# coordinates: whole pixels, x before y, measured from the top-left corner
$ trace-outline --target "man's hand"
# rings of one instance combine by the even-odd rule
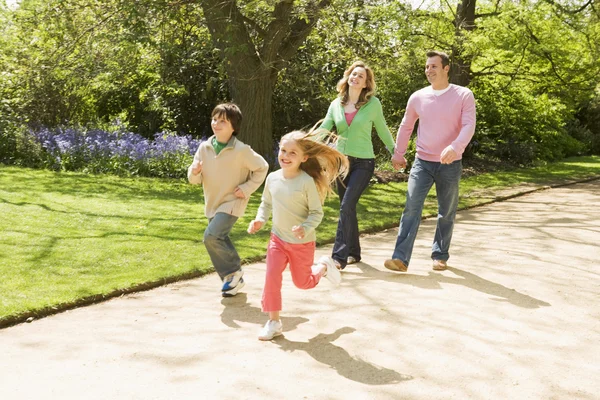
[[[457,159],[458,156],[456,152],[452,147],[453,146],[448,146],[442,151],[441,155],[440,160],[442,164],[449,164],[453,162]]]
[[[293,232],[295,237],[299,239],[303,239],[305,235],[305,232],[304,227],[297,225],[299,226],[293,226],[292,228],[292,232]]]
[[[234,195],[238,198],[243,199],[247,198],[246,197],[243,191],[238,187],[237,187],[234,192]]]
[[[396,171],[403,170],[406,168],[407,162],[405,158],[404,156],[401,161],[396,161],[392,160],[392,163],[393,167]]]
[[[202,172],[202,161],[198,160],[194,160],[192,164],[192,174],[197,175]]]
[[[264,224],[262,221],[254,220],[250,222],[247,232],[250,234],[253,234],[257,232],[262,228]]]

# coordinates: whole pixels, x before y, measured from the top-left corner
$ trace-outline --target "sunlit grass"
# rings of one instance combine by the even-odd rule
[[[64,173],[0,166],[0,321],[74,303],[81,299],[110,293],[148,282],[155,282],[179,276],[198,275],[212,271],[211,263],[202,243],[202,235],[207,223],[203,210],[201,189],[182,181],[147,178],[123,178],[72,173]],[[510,187],[530,188],[600,175],[600,157],[583,157],[570,159],[543,167],[485,174],[462,179],[460,208],[488,202]],[[371,232],[394,226],[398,223],[405,200],[406,182],[372,185],[362,197],[358,210],[360,227],[363,232]],[[255,214],[260,200],[259,193],[253,195],[246,215],[235,226],[231,236],[243,259],[252,260],[262,257],[265,253],[270,223],[257,236],[244,233],[248,224]],[[335,197],[325,203],[325,217],[318,231],[319,244],[331,242],[335,236],[339,203]],[[436,212],[435,191],[431,190],[424,213],[433,216]],[[215,277],[215,296],[220,291]]]

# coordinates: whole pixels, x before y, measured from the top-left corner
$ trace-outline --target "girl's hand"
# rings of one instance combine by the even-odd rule
[[[243,199],[247,198],[246,197],[243,191],[238,187],[237,187],[234,192],[234,195],[238,198]]]
[[[202,172],[202,161],[198,160],[194,160],[192,164],[192,174],[197,175]]]
[[[305,235],[305,232],[304,227],[300,226],[295,226],[293,227],[292,228],[292,233],[293,231],[295,237],[299,239],[303,239]]]
[[[250,222],[247,232],[250,234],[253,234],[260,230],[263,227],[264,223],[265,222],[254,220]]]

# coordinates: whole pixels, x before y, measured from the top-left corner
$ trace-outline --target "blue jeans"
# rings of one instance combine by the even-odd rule
[[[237,271],[241,268],[241,261],[239,256],[229,237],[229,234],[238,217],[224,213],[217,213],[214,217],[209,219],[209,223],[204,233],[204,244],[214,267],[222,280],[228,275]]]
[[[458,204],[459,184],[462,171],[462,160],[457,160],[450,164],[444,164],[426,161],[416,158],[410,172],[406,204],[400,222],[399,231],[392,258],[401,260],[407,265],[409,264],[417,232],[420,225],[422,212],[426,196],[435,182],[438,205],[437,225],[432,248],[432,259],[443,260],[449,260],[449,249],[453,231],[455,217]]]
[[[348,256],[353,256],[358,262],[361,258],[361,250],[359,240],[359,232],[356,207],[361,195],[368,186],[375,169],[375,159],[362,159],[349,156],[348,158],[350,166],[348,175],[343,181],[337,180],[337,189],[340,200],[340,212],[335,241],[332,252],[332,258],[338,262],[344,269],[346,265]]]

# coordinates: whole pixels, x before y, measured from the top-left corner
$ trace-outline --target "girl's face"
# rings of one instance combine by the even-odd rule
[[[361,89],[366,88],[367,74],[366,69],[362,67],[355,67],[350,74],[348,78],[348,85],[351,87],[359,88]]]
[[[304,153],[297,144],[295,140],[283,139],[280,144],[278,156],[279,163],[282,169],[288,169],[292,171],[300,168],[300,164],[308,159],[308,156],[304,154]]]
[[[234,130],[229,120],[226,119],[224,114],[220,115],[216,114],[212,117],[211,126],[212,130],[216,137],[218,142],[223,143],[227,143],[230,139],[234,131]]]

